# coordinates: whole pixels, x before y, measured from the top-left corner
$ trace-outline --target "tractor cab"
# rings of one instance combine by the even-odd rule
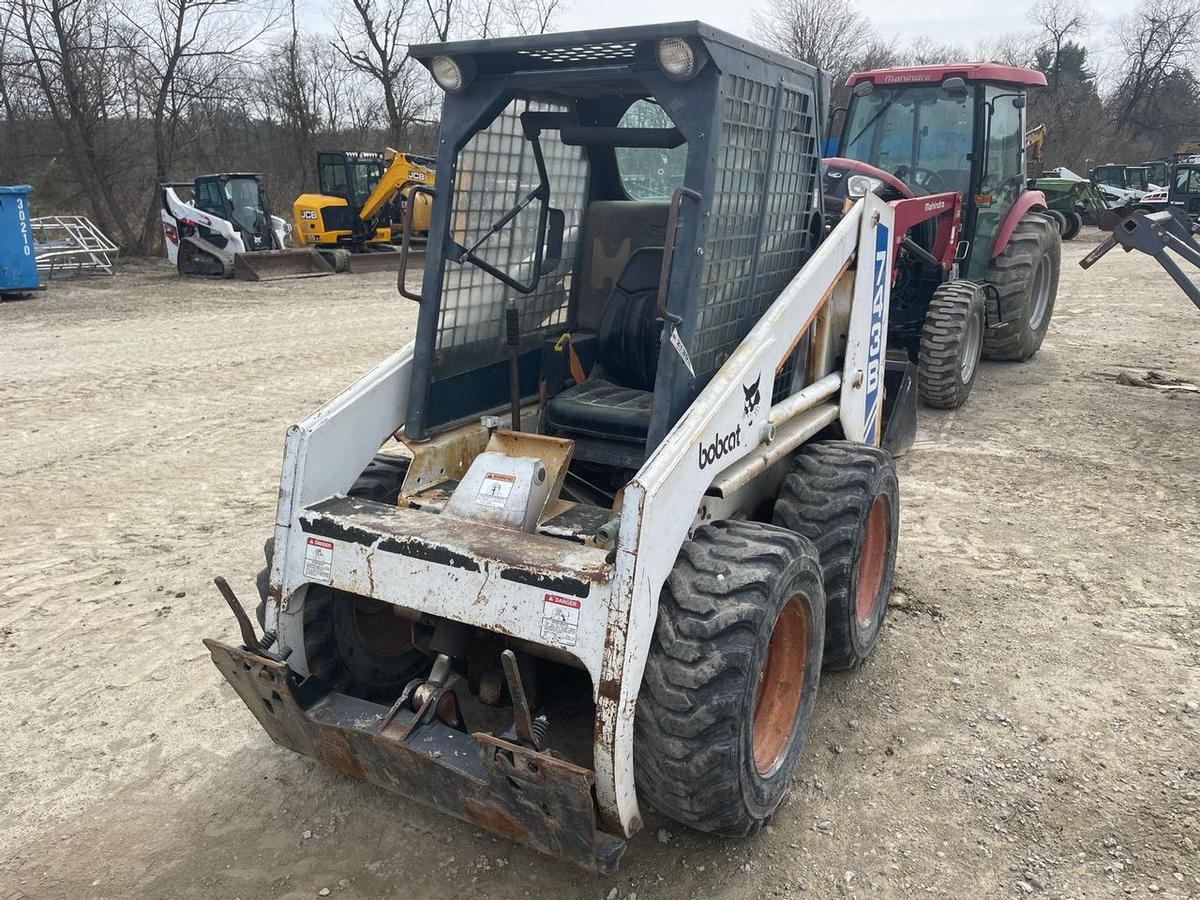
[[[885,199],[953,192],[962,196],[960,266],[968,277],[981,277],[989,262],[991,250],[1005,220],[1025,188],[1025,105],[1027,88],[1046,85],[1042,72],[997,64],[958,64],[868,71],[851,75],[846,85],[852,90],[833,157],[825,160],[826,211],[836,214],[845,198],[850,176],[859,173],[875,179]]]
[[[1149,184],[1155,187],[1164,188],[1169,185],[1169,171],[1170,163],[1166,160],[1150,160],[1142,163],[1141,167],[1146,170]]]
[[[192,184],[192,205],[215,218],[229,222],[241,238],[245,251],[280,250],[282,245],[274,231],[266,193],[259,175],[247,172],[198,176]],[[216,240],[218,235],[205,235],[209,240]],[[200,224],[201,231],[209,230]]]
[[[1169,183],[1169,201],[1170,206],[1183,212],[1193,220],[1200,218],[1200,154],[1179,162],[1174,166]]]

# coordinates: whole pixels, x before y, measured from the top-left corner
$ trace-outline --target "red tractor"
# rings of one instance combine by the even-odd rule
[[[1039,350],[1051,320],[1059,278],[1061,239],[1042,192],[1025,188],[1025,90],[1047,84],[1041,72],[997,64],[952,64],[876,70],[852,74],[847,82],[852,92],[830,157],[823,160],[826,217],[836,222],[848,201],[871,190],[888,200],[918,196],[953,211],[951,232],[933,219],[914,224],[900,243],[889,318],[889,346],[903,348],[918,366],[920,396],[929,407],[956,408],[967,400],[981,356],[998,360],[1026,360]]]

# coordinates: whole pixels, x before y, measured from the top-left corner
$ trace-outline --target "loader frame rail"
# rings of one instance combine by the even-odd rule
[[[1167,251],[1173,251],[1200,270],[1200,246],[1192,234],[1186,217],[1178,217],[1170,210],[1148,214],[1134,212],[1114,225],[1112,234],[1080,261],[1080,267],[1088,269],[1110,250],[1119,244],[1126,252],[1137,250],[1151,256],[1162,266],[1198,309],[1200,309],[1200,288],[1179,266]]]

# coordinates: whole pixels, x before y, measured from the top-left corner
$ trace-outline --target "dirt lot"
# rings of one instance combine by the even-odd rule
[[[708,839],[651,816],[615,879],[593,877],[372,789],[274,746],[210,665],[201,637],[235,638],[234,623],[210,583],[222,572],[248,597],[272,514],[284,429],[409,337],[415,314],[386,274],[261,285],[182,282],[161,265],[128,267],[118,278],[59,285],[33,300],[0,304],[0,770],[0,898],[621,897],[893,896],[1012,897],[1200,896],[1200,504],[1200,394],[1118,384],[1117,374],[1155,371],[1200,384],[1200,317],[1150,259],[1114,253],[1089,274],[1074,266],[1098,235],[1082,240],[1067,245],[1055,323],[1043,349],[1028,365],[985,364],[969,405],[952,415],[923,411],[917,448],[902,461],[903,531],[894,607],[880,651],[860,673],[825,678],[810,740],[791,794],[763,834],[743,842]]]

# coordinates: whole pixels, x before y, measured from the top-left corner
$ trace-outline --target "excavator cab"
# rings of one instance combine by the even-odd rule
[[[293,205],[295,231],[307,245],[324,248],[344,247],[352,252],[389,248],[396,231],[393,224],[402,221],[404,208],[414,185],[432,185],[434,169],[421,158],[390,149],[386,152],[335,150],[318,152],[317,159],[319,194],[301,194]],[[420,233],[428,229],[428,198],[420,198],[420,215],[413,229]]]

